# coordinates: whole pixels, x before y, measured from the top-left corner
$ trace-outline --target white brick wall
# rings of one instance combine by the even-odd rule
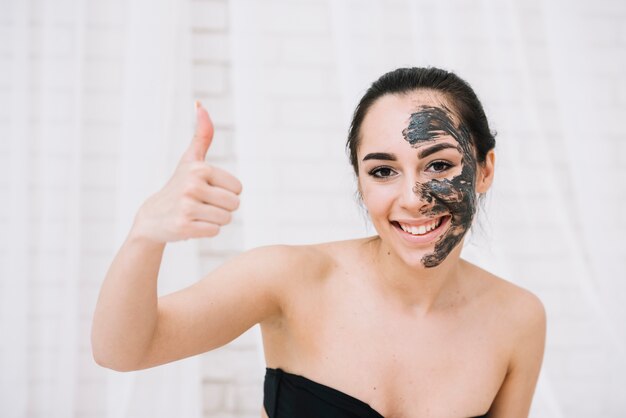
[[[626,130],[622,115],[626,114],[626,3],[620,0],[602,0],[585,9],[577,3],[568,13],[578,14],[586,28],[577,45],[582,67],[574,69],[595,82],[580,89],[580,95],[604,110],[605,120],[593,141],[603,152],[583,167],[569,167],[564,150],[569,141],[554,120],[558,118],[554,82],[546,36],[546,12],[540,0],[509,2],[520,19],[515,23],[506,5],[496,3],[486,16],[470,9],[454,25],[465,28],[459,36],[447,39],[445,29],[422,31],[416,45],[410,18],[415,11],[399,0],[364,6],[362,1],[351,5],[355,21],[345,49],[337,48],[332,7],[325,1],[250,1],[242,23],[239,55],[232,56],[232,0],[191,0],[193,92],[207,106],[218,129],[207,160],[240,175],[244,184],[242,210],[217,239],[200,241],[201,271],[206,273],[246,247],[274,242],[301,243],[345,238],[366,234],[362,216],[354,200],[352,174],[343,149],[351,103],[342,103],[346,71],[336,59],[343,53],[351,53],[350,66],[362,68],[356,75],[364,90],[376,76],[395,66],[419,64],[427,52],[471,82],[482,99],[494,128],[498,130],[499,173],[486,214],[500,229],[490,229],[486,241],[467,252],[489,264],[488,254],[504,254],[508,263],[501,274],[539,294],[549,312],[549,335],[544,371],[564,417],[622,417],[626,413],[623,368],[588,295],[577,279],[585,272],[566,260],[561,213],[543,211],[544,206],[571,205],[575,186],[569,177],[570,170],[587,170],[590,176],[615,179],[626,185]],[[121,110],[115,106],[123,87],[122,68],[126,5],[121,1],[88,1],[84,69],[84,133],[81,213],[83,217],[79,335],[86,336],[102,276],[113,256],[114,179],[107,175],[115,166]],[[262,400],[262,363],[255,329],[226,346],[202,356],[204,417],[211,418],[258,418]],[[60,292],[62,256],[52,242],[33,267],[45,266],[52,274],[31,293],[32,312],[29,329],[33,336],[44,335],[57,313],[51,298]],[[87,339],[80,340],[78,417],[101,417],[105,408],[104,378],[92,361]],[[69,68],[75,46],[69,2],[54,2],[56,22],[48,27],[54,68]],[[70,85],[63,78],[49,81],[56,85],[55,95],[46,98],[49,129],[64,130],[73,107]],[[606,249],[616,271],[594,276],[591,286],[601,294],[626,294],[626,286],[618,284],[626,270],[626,247],[617,245]],[[2,1],[0,17],[0,98],[9,90],[12,24],[8,16],[13,3]],[[41,398],[48,354],[43,354],[44,340],[34,339],[31,347],[33,366],[30,377],[33,403]],[[0,190],[7,188],[7,163],[10,101],[0,99]],[[602,236],[619,243],[626,232],[621,206],[609,207],[596,221],[604,227]],[[55,152],[54,164],[64,167],[71,144],[61,141],[45,147]],[[44,227],[66,232],[59,220],[69,209],[61,204],[49,210],[52,221]],[[538,395],[532,417],[556,418],[549,407],[551,401]],[[252,117],[259,121],[254,137],[235,130],[240,117]],[[523,118],[523,94],[529,93],[542,108]],[[33,1],[33,42],[40,42],[41,20],[36,15],[42,1]],[[381,7],[379,26],[357,25],[359,19],[366,22],[371,7]],[[255,103],[235,103],[236,90],[250,87]],[[509,185],[529,187],[533,202],[519,200]],[[63,178],[45,178],[50,192],[64,193]],[[619,325],[626,316],[625,306],[605,306]],[[33,179],[38,180],[38,158],[42,144],[32,143]],[[42,76],[37,49],[32,58],[34,87]],[[549,180],[563,186],[561,196],[550,196]],[[432,5],[421,9],[435,22],[442,21]],[[527,168],[521,173],[507,168],[518,157]],[[504,35],[493,41],[488,30],[491,25]],[[41,199],[42,185],[34,182],[31,192]],[[0,204],[0,222],[7,222],[6,206]],[[505,28],[518,24],[519,38]],[[581,226],[575,214],[568,214],[573,226]],[[599,190],[594,198],[599,200],[611,190]],[[233,64],[243,77],[237,86]],[[37,130],[42,121],[34,116],[32,130]],[[5,262],[6,248],[0,248],[0,264]],[[468,8],[460,3],[448,6],[452,10]],[[41,222],[33,216],[33,235]],[[548,167],[556,176],[546,180]],[[255,164],[253,174],[243,165]],[[622,204],[626,199],[625,188],[621,188]],[[517,244],[506,237],[519,236]],[[534,152],[543,145],[545,153]]]
[[[195,97],[201,100],[211,115],[216,127],[214,140],[207,155],[207,161],[227,170],[236,175],[239,170],[234,144],[234,133],[232,67],[230,46],[229,5],[227,0],[191,0],[192,30],[192,57],[193,61],[192,84]],[[245,418],[258,417],[262,406],[262,379],[264,371],[257,332],[254,328],[226,346],[202,355],[203,397],[203,413],[206,418]],[[199,241],[201,260],[200,271],[204,273],[211,271],[230,257],[243,249],[243,227],[241,213],[236,212],[232,224],[222,230],[216,238]]]

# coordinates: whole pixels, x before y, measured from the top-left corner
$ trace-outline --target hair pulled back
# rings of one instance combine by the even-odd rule
[[[453,106],[453,110],[469,130],[478,163],[484,163],[487,153],[495,147],[495,134],[491,132],[482,104],[469,84],[454,73],[442,69],[431,67],[414,67],[410,68],[400,68],[384,74],[372,84],[361,99],[355,110],[351,124],[346,145],[349,152],[350,161],[357,176],[358,176],[358,166],[357,151],[359,147],[362,123],[367,113],[376,100],[387,94],[402,94],[417,90],[432,90],[441,93],[449,102]]]

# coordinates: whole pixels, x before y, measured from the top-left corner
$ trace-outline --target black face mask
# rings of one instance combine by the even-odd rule
[[[402,132],[405,139],[415,148],[443,136],[450,136],[455,139],[458,144],[458,149],[462,156],[462,172],[451,179],[434,179],[424,183],[416,183],[413,190],[420,198],[431,205],[421,210],[421,214],[428,217],[436,217],[448,213],[451,217],[449,226],[445,233],[441,235],[435,244],[434,252],[423,257],[421,261],[425,267],[435,267],[441,263],[462,239],[469,229],[476,209],[475,179],[477,163],[472,151],[469,132],[463,124],[457,129],[452,121],[450,110],[446,108],[430,107],[425,106],[415,113],[411,114],[408,127]]]

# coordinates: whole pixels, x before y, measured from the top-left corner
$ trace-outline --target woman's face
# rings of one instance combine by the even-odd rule
[[[378,99],[369,110],[360,128],[361,138],[357,154],[359,163],[359,189],[374,225],[384,243],[408,264],[427,268],[438,266],[462,240],[471,225],[477,202],[477,193],[484,193],[490,185],[493,168],[493,151],[484,165],[477,165],[469,133],[438,92],[421,90],[402,95],[390,94]]]

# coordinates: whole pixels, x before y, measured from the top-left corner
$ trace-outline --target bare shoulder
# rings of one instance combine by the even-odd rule
[[[280,293],[287,296],[290,289],[300,291],[310,285],[324,281],[339,265],[341,261],[350,258],[349,254],[355,252],[354,248],[358,246],[359,240],[347,240],[305,245],[273,245],[260,247],[244,252],[234,259],[233,263],[248,265],[269,281],[280,288]]]
[[[490,409],[489,416],[496,417],[527,417],[543,360],[546,336],[546,310],[539,296],[524,288],[474,266],[472,268],[479,284],[479,299],[484,298],[481,304],[488,311],[482,313],[496,319],[498,332],[495,340],[500,343],[507,360],[507,369],[506,374]]]
[[[477,288],[477,292],[483,297],[487,298],[491,307],[499,313],[511,325],[523,326],[527,327],[537,326],[546,321],[546,314],[544,305],[538,296],[529,290],[512,282],[495,275],[475,265],[466,262],[471,275],[476,278]]]

